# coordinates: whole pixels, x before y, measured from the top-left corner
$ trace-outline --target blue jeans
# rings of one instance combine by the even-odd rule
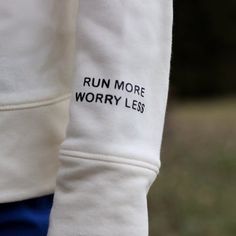
[[[52,206],[53,198],[54,194],[50,194],[41,197],[33,198],[15,202],[5,203],[0,203],[0,236],[45,236],[47,235],[49,219],[50,211]]]

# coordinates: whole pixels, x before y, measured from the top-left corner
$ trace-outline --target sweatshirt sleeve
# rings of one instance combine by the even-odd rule
[[[76,35],[76,71],[73,83],[69,111],[69,121],[67,127],[65,140],[61,143],[59,156],[60,164],[57,175],[55,194],[50,216],[48,236],[148,236],[148,228],[147,194],[159,171],[160,165],[160,150],[168,91],[171,50],[172,26],[172,0],[80,0],[78,9]]]

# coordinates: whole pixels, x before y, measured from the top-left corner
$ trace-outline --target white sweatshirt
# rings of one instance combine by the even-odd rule
[[[55,192],[53,205],[50,216],[48,236],[147,236],[148,232],[147,194],[159,171],[160,165],[160,152],[169,81],[172,29],[172,0],[17,0],[0,1],[0,203],[10,202],[44,195]]]

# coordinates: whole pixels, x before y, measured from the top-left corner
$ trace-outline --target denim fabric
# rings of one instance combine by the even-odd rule
[[[49,216],[52,205],[53,199],[54,194],[50,194],[41,197],[33,198],[15,202],[3,203],[0,204],[0,235],[3,236],[46,236],[48,230]]]

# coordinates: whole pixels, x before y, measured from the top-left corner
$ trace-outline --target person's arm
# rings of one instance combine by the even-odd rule
[[[61,145],[59,158],[61,163],[58,173],[54,201],[50,217],[48,236],[148,236],[148,225],[147,194],[151,185],[157,176],[160,166],[160,150],[168,91],[172,32],[172,0],[80,0],[77,21],[77,39],[76,72],[70,104],[70,116],[65,139]]]

